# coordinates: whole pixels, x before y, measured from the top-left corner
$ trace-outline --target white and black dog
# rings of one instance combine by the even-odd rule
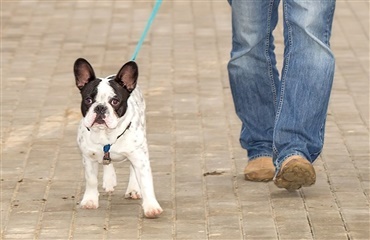
[[[138,71],[137,63],[130,61],[123,65],[116,75],[112,75],[105,78],[97,78],[92,67],[85,59],[79,58],[74,62],[74,72],[76,83],[82,97],[81,109],[83,117],[79,126],[77,139],[79,147],[82,153],[82,159],[85,170],[86,188],[80,207],[88,209],[95,209],[99,207],[98,177],[98,169],[99,163],[103,163],[103,187],[106,192],[113,192],[116,185],[116,174],[111,161],[129,159],[131,163],[129,182],[125,197],[135,199],[143,198],[142,206],[146,217],[151,218],[157,217],[163,211],[156,199],[154,191],[152,175],[149,159],[146,135],[145,110],[145,103],[141,92],[137,85]]]

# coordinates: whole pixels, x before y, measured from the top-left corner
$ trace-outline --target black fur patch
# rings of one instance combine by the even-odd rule
[[[101,81],[101,79],[95,79],[86,84],[80,91],[82,97],[81,106],[81,111],[83,116],[85,117],[90,107],[95,101],[96,96],[98,91],[97,92],[97,88],[99,84]],[[88,99],[91,98],[91,103],[88,103]]]
[[[121,85],[115,80],[110,80],[112,81],[109,81],[110,86],[112,87],[116,95],[114,98],[116,98],[119,102],[120,103],[116,106],[112,105],[112,106],[116,113],[118,117],[122,117],[126,113],[127,107],[127,102],[130,95],[130,93],[125,87]]]

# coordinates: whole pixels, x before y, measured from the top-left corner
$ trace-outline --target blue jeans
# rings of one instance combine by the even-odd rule
[[[242,147],[247,150],[250,160],[263,156],[271,156],[278,171],[283,161],[291,155],[300,155],[313,163],[319,155],[323,147],[325,124],[329,99],[333,81],[335,62],[329,43],[335,6],[335,0],[318,0],[314,1],[300,0],[283,0],[284,40],[284,58],[283,67],[280,78],[276,65],[273,31],[278,21],[278,10],[279,0],[229,0],[232,10],[232,43],[231,58],[228,65],[228,70],[231,90],[237,115],[242,121],[240,140]]]

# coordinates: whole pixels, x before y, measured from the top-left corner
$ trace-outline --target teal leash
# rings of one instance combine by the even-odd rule
[[[152,12],[150,16],[143,32],[137,44],[134,52],[131,58],[132,61],[135,61],[139,51],[140,51],[141,48],[148,31],[159,9],[162,2],[162,0],[156,0],[156,2],[153,8]]]
[[[159,9],[162,2],[162,0],[156,0],[156,2],[153,8],[152,12],[150,16],[143,32],[136,46],[134,53],[131,58],[131,61],[135,61],[139,51],[143,43],[149,29]],[[108,165],[111,163],[110,152],[110,148],[112,144],[108,144],[103,146],[104,155],[103,159],[103,163],[104,165]],[[117,139],[123,135],[130,126],[131,125],[131,121],[123,133],[118,136]]]

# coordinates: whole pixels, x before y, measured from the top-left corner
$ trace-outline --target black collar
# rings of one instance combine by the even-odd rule
[[[120,138],[130,127],[131,125],[131,122],[130,122],[123,132],[121,134],[117,136],[117,141],[119,137]]]

